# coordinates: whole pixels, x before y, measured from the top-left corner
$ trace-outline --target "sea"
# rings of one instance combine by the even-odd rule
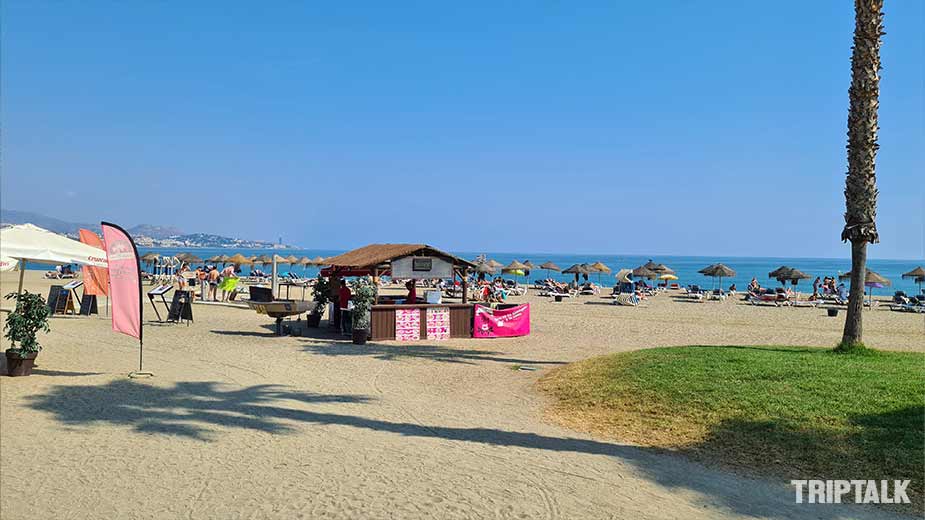
[[[526,253],[452,252],[458,256],[471,260],[482,255],[506,265],[516,259],[522,262],[529,260],[538,265],[550,261],[564,269],[576,263],[592,263],[600,261],[612,269],[613,274],[594,273],[588,276],[591,281],[610,286],[614,284],[613,275],[621,268],[635,268],[651,260],[666,265],[675,271],[681,285],[697,284],[707,288],[717,287],[719,281],[698,273],[701,268],[716,263],[723,263],[735,271],[737,276],[722,279],[722,287],[727,288],[734,282],[739,290],[743,290],[754,276],[764,286],[780,285],[777,281],[769,278],[768,273],[783,265],[794,267],[810,275],[813,279],[800,281],[797,290],[810,292],[814,277],[836,276],[850,270],[850,259],[820,258],[739,257],[705,256],[586,255]],[[297,249],[282,250],[198,248],[193,249],[139,248],[139,255],[152,251],[164,255],[173,255],[183,252],[189,252],[204,259],[223,254],[230,256],[237,253],[248,256],[279,254],[283,256],[327,257],[343,253],[343,250]],[[910,271],[919,265],[925,265],[925,260],[895,260],[873,259],[868,262],[868,267],[890,280],[892,286],[873,290],[875,295],[888,295],[899,289],[913,295],[920,290],[914,280],[901,278],[902,273]],[[282,263],[278,268],[280,273],[292,272],[301,276],[317,276],[319,270],[317,266],[292,266]],[[534,270],[525,278],[529,281],[548,277],[563,281],[574,280],[574,275]],[[47,269],[48,266],[29,264],[29,269]],[[269,266],[256,266],[269,273]],[[249,266],[243,266],[244,274],[249,272]]]

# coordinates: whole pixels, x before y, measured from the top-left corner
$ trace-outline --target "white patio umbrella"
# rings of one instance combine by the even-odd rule
[[[0,257],[8,257],[17,260],[56,265],[75,263],[73,264],[101,267],[107,267],[106,254],[104,250],[77,241],[30,224],[23,224],[0,229]],[[24,269],[24,263],[20,271],[18,293],[22,292]]]
[[[19,262],[15,259],[4,256],[0,257],[0,272],[12,271],[16,268]]]

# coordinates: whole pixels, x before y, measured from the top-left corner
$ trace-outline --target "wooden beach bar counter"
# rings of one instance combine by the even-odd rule
[[[419,333],[420,339],[425,339],[438,332],[453,338],[472,337],[474,306],[467,302],[467,276],[469,269],[476,267],[473,263],[425,244],[372,244],[325,260],[328,266],[322,270],[322,275],[332,278],[332,286],[339,287],[344,277],[357,276],[371,276],[375,279],[386,274],[394,279],[453,279],[458,276],[462,285],[462,303],[428,303],[419,299],[413,302],[408,302],[400,298],[381,296],[371,310],[370,340],[392,340],[405,338]],[[332,324],[339,325],[341,303],[335,301],[335,311],[331,317]],[[441,331],[434,331],[435,324],[439,324]]]
[[[427,309],[449,309],[449,338],[465,338],[472,337],[472,330],[474,305],[458,303],[446,304],[380,304],[372,306],[371,315],[371,340],[397,340],[396,329],[396,310],[418,309],[420,317],[427,317]],[[420,321],[420,338],[427,338],[427,320],[423,318]]]

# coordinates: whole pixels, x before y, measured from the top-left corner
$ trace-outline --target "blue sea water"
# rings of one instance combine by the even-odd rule
[[[621,268],[635,268],[647,262],[650,258],[657,263],[663,263],[675,271],[681,285],[694,284],[710,287],[714,280],[696,272],[709,264],[720,262],[736,270],[736,276],[722,281],[724,289],[734,282],[742,290],[754,276],[763,286],[772,285],[779,283],[768,278],[768,273],[783,264],[797,268],[814,277],[834,276],[850,270],[850,259],[743,257],[669,256],[651,257],[635,255],[568,255],[560,254],[453,252],[459,256],[472,260],[481,253],[506,265],[515,259],[522,262],[528,260],[537,265],[550,261],[564,269],[576,263],[593,263],[599,261],[610,267],[614,273]],[[918,292],[918,286],[911,280],[901,278],[901,274],[925,263],[925,261],[881,260],[869,260],[869,268],[891,280],[893,286],[876,291],[883,294],[890,294],[895,290]],[[205,258],[221,254],[231,255],[238,253],[248,256],[265,254],[272,255],[271,251],[246,249],[232,251],[217,249],[197,249],[190,251],[200,257]],[[342,253],[342,250],[285,250],[281,255],[313,258],[317,256],[327,257]],[[300,275],[316,276],[319,268],[283,265],[278,267],[282,273],[291,271]],[[590,274],[591,280],[613,285],[613,274]],[[550,272],[550,277],[564,281],[574,280],[573,275]],[[529,276],[530,280],[547,277],[546,271],[532,271]],[[180,250],[149,249],[164,254],[177,254]],[[799,286],[811,291],[812,280],[804,280]],[[140,255],[150,250],[142,249]]]
[[[478,255],[483,254],[506,265],[515,259],[522,262],[528,260],[537,265],[550,261],[564,269],[576,263],[593,263],[599,261],[610,267],[614,273],[621,268],[635,268],[645,263],[650,259],[666,265],[675,271],[681,285],[696,284],[710,288],[715,281],[696,272],[709,264],[720,262],[736,270],[736,276],[730,279],[724,278],[722,282],[724,289],[734,282],[741,291],[754,276],[764,286],[773,286],[779,283],[768,278],[768,273],[782,265],[794,267],[814,277],[834,276],[850,270],[850,259],[814,258],[734,257],[684,256],[600,255],[575,255],[540,253],[452,252],[471,261]],[[920,290],[913,280],[901,278],[901,274],[909,271],[919,265],[925,265],[925,260],[875,260],[869,260],[868,267],[892,281],[891,287],[875,290],[875,294],[890,294],[897,289],[915,293]],[[239,253],[245,256],[272,255],[274,251],[262,249],[225,249],[211,248],[191,249],[139,248],[140,255],[150,251],[166,255],[172,255],[182,252],[190,252],[204,259],[220,254],[231,255]],[[275,252],[283,256],[329,257],[344,252],[344,250],[288,249]],[[281,273],[291,272],[306,276],[316,276],[319,268],[315,266],[291,266],[283,264],[278,267]],[[590,274],[591,281],[613,285],[613,274]],[[575,276],[552,272],[548,276],[563,281],[573,280]],[[799,282],[798,289],[806,292],[811,291],[812,279]],[[546,271],[538,270],[530,273],[528,280],[547,277]],[[29,264],[28,269],[47,269],[47,266]],[[268,272],[270,267],[257,266]],[[248,266],[244,266],[244,273],[249,272]]]

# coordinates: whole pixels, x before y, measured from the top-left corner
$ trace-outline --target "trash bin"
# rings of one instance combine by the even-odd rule
[[[839,309],[835,308],[828,308],[827,311],[827,315],[830,317],[835,317],[838,315]]]

